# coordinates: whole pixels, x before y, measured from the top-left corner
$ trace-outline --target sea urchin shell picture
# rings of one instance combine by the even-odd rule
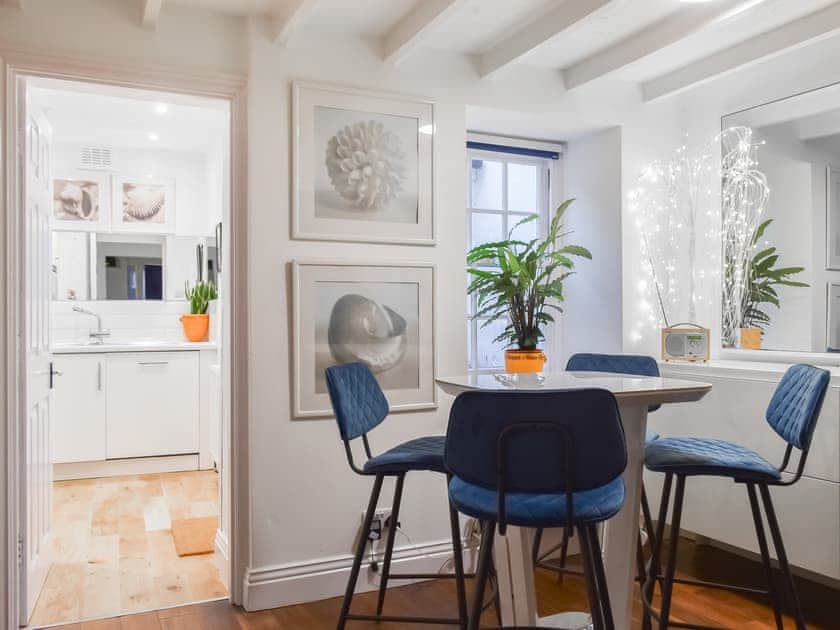
[[[381,210],[402,191],[405,174],[405,155],[399,138],[381,123],[369,120],[346,126],[328,140],[326,151],[326,164],[331,183],[338,194],[358,210],[369,211]]]

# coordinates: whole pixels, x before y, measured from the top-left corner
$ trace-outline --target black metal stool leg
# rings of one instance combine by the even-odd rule
[[[603,561],[603,557],[598,537],[597,526],[593,523],[588,525],[590,541],[590,547],[592,551],[592,560],[595,570],[598,586],[598,594],[603,618],[604,630],[615,630],[615,626],[609,596],[608,588]]]
[[[383,610],[389,577],[394,544],[399,521],[399,513],[404,483],[405,475],[403,474],[396,478],[394,495],[390,520],[390,525],[387,536],[385,553],[381,573],[376,614],[381,615]]]
[[[539,553],[542,540],[543,532],[543,528],[537,528],[535,531],[534,540],[532,550],[532,560],[535,567],[536,567],[539,560]]]
[[[669,625],[670,611],[677,557],[685,484],[685,476],[678,474],[675,494],[669,544],[669,555],[664,582],[662,588],[662,605],[660,613],[660,630],[666,630]]]
[[[759,486],[771,535],[782,574],[784,578],[794,613],[797,630],[806,630],[806,625],[799,598],[788,561],[781,534],[780,529],[771,498],[768,486],[762,482]]]
[[[458,609],[458,615],[460,622],[460,628],[465,629],[468,622],[468,617],[466,599],[465,581],[463,563],[463,554],[460,523],[458,513],[454,506],[449,501],[450,525],[453,548],[453,562],[455,575]]]
[[[384,477],[383,475],[377,475],[375,479],[361,531],[361,536],[358,542],[340,613],[337,625],[337,630],[343,630],[346,624],[348,615],[352,601],[364,554],[368,541],[367,535],[371,526],[380,494]]]
[[[666,474],[663,485],[656,529],[656,535],[652,538],[651,556],[645,584],[643,590],[643,606],[644,612],[642,630],[652,630],[651,618],[648,606],[652,601],[655,589],[660,573],[660,561],[661,547],[670,500],[673,474]]]
[[[589,532],[586,525],[579,525],[577,530],[584,570],[584,577],[587,589],[587,593],[594,630],[604,630],[604,620],[598,588],[597,572],[594,565],[593,558],[593,550],[589,538]]]
[[[469,618],[468,630],[478,630],[480,626],[480,619],[482,614],[484,593],[492,561],[492,555],[496,524],[493,520],[484,524],[478,565],[476,573],[475,584],[475,590]]]
[[[760,508],[754,483],[746,483],[747,489],[756,532],[757,541],[759,545],[762,563],[773,608],[775,621],[777,630],[784,630],[781,608],[781,602],[779,594],[776,588],[768,546]]]

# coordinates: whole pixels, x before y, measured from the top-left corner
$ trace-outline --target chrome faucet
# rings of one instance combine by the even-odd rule
[[[77,306],[75,306],[71,309],[76,312],[92,316],[96,318],[97,322],[97,329],[89,331],[90,343],[97,345],[103,344],[103,338],[110,336],[110,331],[103,328],[101,316],[90,310]]]

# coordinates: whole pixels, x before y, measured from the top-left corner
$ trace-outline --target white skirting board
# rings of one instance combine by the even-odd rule
[[[196,454],[168,456],[133,458],[98,461],[53,464],[53,477],[55,481],[116,476],[187,471],[199,469],[199,456]]]
[[[226,588],[230,591],[229,541],[226,535],[221,529],[217,529],[214,541],[214,547],[215,551],[214,558],[216,564],[218,568],[221,579]]]
[[[245,575],[243,605],[247,611],[259,610],[315,601],[343,595],[348,581],[353,558],[350,555],[299,563],[249,569]],[[451,571],[452,546],[450,540],[395,548],[392,561],[392,573],[431,573]],[[374,573],[368,568],[369,556],[365,556],[355,592],[377,590],[379,583],[379,573]],[[474,558],[473,550],[464,550],[465,571],[474,571]],[[389,586],[407,585],[410,580],[391,580]],[[381,562],[381,554],[377,554],[377,560]]]

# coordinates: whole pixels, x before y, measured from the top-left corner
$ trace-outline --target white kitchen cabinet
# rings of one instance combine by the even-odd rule
[[[106,459],[106,432],[105,355],[92,354],[88,355],[56,355],[54,360],[55,368],[63,374],[54,378],[54,396],[52,404],[53,432],[53,463],[68,463],[101,460]]]
[[[107,459],[199,453],[199,352],[144,352],[139,353],[115,353],[108,355],[107,364],[108,378],[107,415]]]

